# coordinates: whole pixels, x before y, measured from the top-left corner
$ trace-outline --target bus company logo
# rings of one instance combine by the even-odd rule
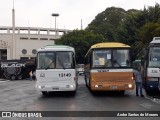
[[[109,72],[108,68],[107,70],[96,70],[99,72]]]
[[[2,117],[12,117],[11,114],[11,112],[2,112]]]
[[[19,63],[15,63],[11,64],[3,64],[2,63],[1,68],[14,67],[25,67],[25,64]]]
[[[40,73],[40,77],[45,77],[45,74],[44,73]]]

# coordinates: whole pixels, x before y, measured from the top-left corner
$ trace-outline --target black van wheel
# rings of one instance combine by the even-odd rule
[[[11,80],[15,80],[16,78],[16,76],[15,75],[11,75],[10,78]]]

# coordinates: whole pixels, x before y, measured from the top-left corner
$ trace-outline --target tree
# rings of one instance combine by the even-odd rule
[[[160,36],[160,24],[158,23],[148,22],[150,23],[146,23],[143,27],[140,28],[139,37],[142,43],[146,46],[150,43],[153,38],[153,37],[157,37]]]
[[[139,31],[139,27],[138,29],[139,23],[141,23],[139,20],[140,12],[142,11],[136,10],[135,10],[131,9],[133,10],[128,10],[126,15],[124,19],[121,23],[121,26],[120,26],[122,30],[121,32],[124,34],[121,34],[121,35],[123,39],[120,39],[121,42],[122,40],[122,42],[127,44],[131,46],[134,44],[137,39],[137,35]]]
[[[92,32],[81,30],[73,30],[73,31],[67,34],[66,34],[60,38],[60,39],[56,41],[56,44],[60,44],[67,45],[74,47],[76,52],[76,59],[77,63],[84,63],[84,61],[85,55],[91,46],[92,45],[96,43],[104,42],[106,41],[103,37],[102,35],[97,34],[93,34]]]
[[[109,8],[108,8],[104,11],[96,16],[94,20],[90,23],[86,29],[87,30],[97,34],[97,33],[103,35],[105,39],[107,39],[109,41],[116,41],[117,29],[121,21],[124,19],[126,12],[125,10],[121,8],[111,7]]]

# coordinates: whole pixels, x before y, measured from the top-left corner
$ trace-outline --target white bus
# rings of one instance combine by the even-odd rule
[[[149,44],[148,48],[143,51],[142,54],[143,57],[142,58],[143,73],[144,83],[144,87],[147,93],[152,94],[153,92],[157,92],[159,91],[158,86],[159,88],[160,74],[160,37],[154,37],[152,41]]]
[[[42,92],[43,95],[47,95],[49,91],[70,91],[74,94],[76,91],[78,83],[78,79],[77,75],[75,57],[75,51],[73,47],[61,45],[49,45],[51,46],[46,46],[37,50],[37,55],[36,62],[37,66],[36,71],[36,88],[37,90]]]

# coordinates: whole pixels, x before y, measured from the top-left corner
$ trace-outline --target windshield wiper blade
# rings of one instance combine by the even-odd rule
[[[119,61],[118,63],[115,59],[114,62],[114,64],[119,65],[116,67],[122,67],[119,63]]]
[[[52,64],[53,63],[54,63],[53,59],[52,61],[45,69],[45,70],[49,69],[49,68]]]

